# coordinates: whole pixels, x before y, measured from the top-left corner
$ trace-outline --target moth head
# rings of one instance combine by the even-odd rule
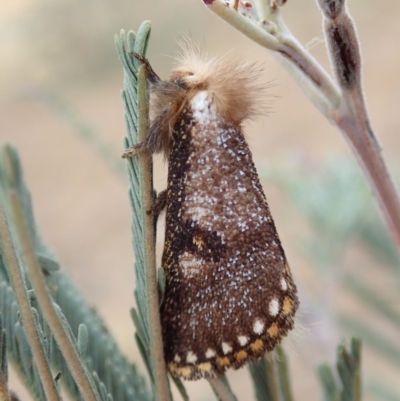
[[[258,80],[261,70],[258,64],[249,62],[244,58],[230,54],[222,57],[213,57],[203,50],[189,38],[184,38],[180,44],[180,50],[176,59],[176,65],[171,74],[169,82],[186,91],[189,98],[199,90],[207,90],[222,117],[235,123],[240,124],[244,120],[258,114],[262,114],[263,102],[265,95],[265,85],[260,84]]]
[[[226,62],[229,64],[225,57],[218,58],[212,56],[205,51],[189,37],[184,37],[179,44],[180,46],[177,57],[175,59],[176,64],[170,76],[170,81],[186,90],[207,90],[224,72],[221,70],[226,68]]]
[[[172,144],[172,132],[176,122],[185,106],[189,104],[192,98],[199,91],[207,91],[207,95],[215,107],[219,117],[223,120],[239,125],[245,120],[263,113],[265,102],[265,90],[269,85],[260,84],[258,79],[261,72],[260,64],[254,63],[249,63],[245,58],[231,55],[220,57],[212,57],[203,50],[189,38],[184,38],[180,44],[180,50],[176,59],[176,67],[172,70],[169,80],[160,80],[152,86],[151,115],[151,124],[147,144],[152,153],[162,151],[167,158]]]
[[[187,67],[185,66],[178,67],[173,70],[170,79],[171,82],[183,89],[188,91],[193,90],[198,90],[207,89],[208,78],[203,69],[200,65],[195,65]]]

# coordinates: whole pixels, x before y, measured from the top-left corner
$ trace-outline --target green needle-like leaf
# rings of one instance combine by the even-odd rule
[[[127,160],[130,183],[130,188],[129,192],[133,215],[132,222],[133,246],[136,259],[135,264],[136,286],[135,295],[137,308],[132,314],[133,320],[137,330],[137,343],[142,356],[148,369],[157,400],[162,401],[170,400],[170,393],[164,360],[159,311],[158,286],[155,261],[155,219],[153,215],[146,212],[151,209],[154,199],[154,195],[152,171],[152,157],[145,150]],[[143,22],[137,33],[130,32],[126,35],[123,31],[116,37],[115,42],[118,54],[124,69],[124,89],[122,95],[125,105],[125,117],[128,136],[125,140],[126,148],[143,141],[147,135],[148,123],[148,96],[146,82],[146,71],[141,62],[133,57],[133,53],[145,54],[150,30],[150,22]]]
[[[40,238],[34,220],[30,196],[23,179],[22,169],[16,151],[8,145],[0,150],[0,189],[4,194],[11,190],[15,191],[23,206],[24,216],[27,216],[28,231],[33,241],[38,260],[44,273],[57,310],[73,341],[78,338],[77,346],[81,353],[81,357],[90,372],[96,372],[99,380],[96,386],[103,399],[112,399],[116,401],[129,401],[133,399],[148,401],[151,397],[146,388],[143,378],[139,376],[135,368],[120,352],[115,341],[105,327],[104,323],[61,269],[52,254]],[[38,375],[24,330],[20,323],[20,313],[14,292],[10,285],[4,255],[0,251],[0,313],[3,318],[3,326],[7,339],[8,355],[26,386],[36,400],[45,401],[42,384]],[[46,356],[50,361],[56,372],[61,372],[61,380],[65,385],[73,399],[79,399],[81,396],[69,372],[69,368],[57,347],[38,307],[35,293],[30,289],[29,280],[26,280],[29,300],[40,340]],[[8,202],[2,202],[14,241],[16,231],[10,216],[11,210]],[[16,241],[13,246],[17,251],[20,247]],[[23,272],[24,268],[19,258],[17,259]],[[0,250],[4,249],[4,244],[0,244]]]
[[[325,401],[361,401],[361,340],[352,337],[349,351],[343,343],[338,346],[338,353],[336,366],[340,381],[340,385],[337,384],[332,370],[326,365],[321,365],[318,370],[319,375],[322,386]]]

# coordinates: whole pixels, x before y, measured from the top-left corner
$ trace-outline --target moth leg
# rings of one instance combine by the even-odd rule
[[[146,212],[148,214],[152,214],[157,217],[162,211],[166,206],[167,200],[167,190],[163,190],[165,191],[160,192],[155,200],[152,205],[151,209]]]
[[[130,158],[141,152],[146,149],[146,146],[144,142],[140,142],[131,146],[127,149],[125,151],[122,155],[122,158]]]
[[[146,58],[140,54],[132,52],[131,55],[142,62],[145,66],[147,75],[147,77],[152,84],[156,84],[161,81],[161,78],[156,74],[147,58]]]

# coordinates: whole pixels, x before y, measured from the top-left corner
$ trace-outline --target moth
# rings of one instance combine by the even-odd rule
[[[161,80],[144,57],[135,54],[146,66],[148,79],[151,83],[151,99],[152,119],[146,140],[127,150],[123,157],[129,157],[146,148],[151,154],[162,152],[168,162],[168,183],[166,191],[160,193],[151,211],[156,214],[166,207],[166,229],[162,265],[166,275],[164,299],[160,309],[165,358],[170,374],[189,380],[213,377],[231,367],[236,369],[272,350],[294,325],[294,316],[299,305],[296,288],[263,191],[242,127],[243,122],[257,114],[260,97],[259,72],[256,65],[243,62],[236,57],[211,58],[190,40],[185,40],[169,80]]]

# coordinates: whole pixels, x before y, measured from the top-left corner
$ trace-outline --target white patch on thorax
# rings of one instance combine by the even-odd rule
[[[198,92],[191,100],[191,104],[193,112],[193,117],[202,125],[206,125],[218,118],[216,108],[213,104],[210,98],[208,91],[204,90]]]

